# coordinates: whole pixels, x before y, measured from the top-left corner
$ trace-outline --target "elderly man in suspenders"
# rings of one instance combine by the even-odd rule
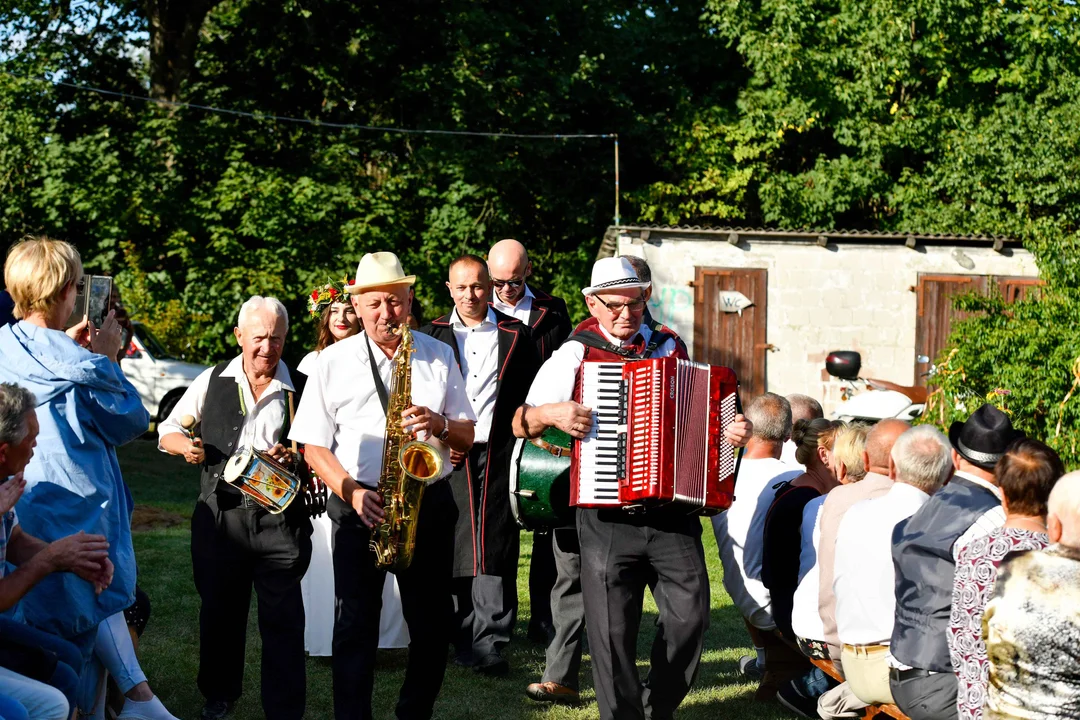
[[[696,674],[709,617],[709,585],[702,544],[700,519],[680,512],[650,511],[635,516],[613,509],[577,509],[581,583],[594,679],[602,719],[670,718],[690,688]],[[549,427],[557,427],[580,440],[592,425],[592,410],[572,400],[580,366],[586,359],[623,362],[638,358],[686,355],[675,333],[661,325],[646,326],[642,321],[650,285],[641,281],[626,258],[605,258],[594,264],[591,286],[583,290],[592,317],[580,324],[565,344],[543,365],[532,385],[526,403],[514,417],[514,433],[520,437],[538,437]],[[643,686],[636,668],[636,645],[645,587],[651,583],[659,612],[659,628],[652,653],[653,665]],[[746,444],[753,427],[740,415],[727,430],[726,439],[738,447]]]
[[[300,583],[311,557],[310,522],[303,500],[294,500],[282,514],[270,514],[223,479],[223,470],[230,457],[244,446],[267,452],[278,460],[291,461],[290,453],[283,447],[303,375],[292,375],[280,358],[288,328],[287,311],[277,299],[254,296],[242,305],[234,332],[242,354],[202,373],[182,396],[167,419],[158,428],[160,449],[202,466],[200,496],[191,520],[193,576],[201,599],[199,688],[206,699],[201,718],[212,720],[224,717],[240,697],[243,679],[247,616],[253,586],[258,598],[259,627],[262,638],[262,705],[266,718],[300,720],[305,706],[304,611]],[[190,414],[201,429],[193,440],[180,422]]]

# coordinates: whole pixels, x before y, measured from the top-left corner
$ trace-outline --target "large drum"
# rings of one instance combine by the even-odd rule
[[[229,459],[223,471],[224,480],[236,487],[270,513],[275,514],[283,512],[301,490],[301,483],[298,477],[266,453],[253,448],[243,448]]]
[[[528,530],[543,530],[574,524],[574,510],[569,506],[570,486],[570,436],[555,428],[549,428],[539,439],[529,440],[521,439],[517,440],[511,460],[510,483],[510,501],[514,516],[519,525]]]

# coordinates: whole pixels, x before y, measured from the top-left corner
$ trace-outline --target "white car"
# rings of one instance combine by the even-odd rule
[[[143,324],[133,323],[134,333],[122,363],[124,373],[138,391],[145,407],[154,421],[160,422],[167,418],[173,407],[187,388],[207,366],[181,361],[170,356],[160,343]]]

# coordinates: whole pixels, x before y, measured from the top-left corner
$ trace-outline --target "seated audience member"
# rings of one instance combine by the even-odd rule
[[[47,544],[24,531],[13,508],[25,489],[23,470],[33,456],[39,429],[33,395],[23,387],[0,382],[0,546],[0,612],[9,610],[36,584],[52,573],[71,572],[99,593],[111,582],[112,567],[109,562],[105,537],[81,532]],[[78,648],[63,639],[6,617],[0,617],[0,693],[19,702],[31,718],[52,718],[66,720],[71,714],[83,660]],[[56,662],[28,663],[31,657],[46,658],[45,652],[56,654]],[[5,571],[9,564],[17,568],[12,572]]]
[[[762,543],[765,515],[773,495],[767,490],[777,483],[793,479],[802,473],[786,465],[779,459],[782,445],[789,439],[792,430],[791,407],[784,397],[771,393],[766,393],[752,400],[746,408],[746,417],[753,423],[754,431],[742,457],[738,480],[738,491],[730,509],[711,518],[723,568],[723,583],[734,604],[743,616],[757,653],[757,657],[745,656],[738,661],[741,674],[760,680],[765,673],[765,649],[770,640],[768,632],[776,628],[770,612],[769,594],[760,580]]]
[[[26,491],[18,507],[20,524],[26,531],[48,543],[81,531],[105,536],[114,573],[112,583],[101,592],[71,573],[52,573],[31,589],[19,607],[28,623],[74,642],[87,656],[97,644],[100,659],[122,686],[128,699],[121,717],[172,718],[148,685],[137,661],[122,612],[134,601],[136,567],[130,527],[132,500],[119,469],[115,448],[139,437],[148,429],[149,417],[135,388],[124,375],[117,361],[122,342],[120,326],[111,310],[99,329],[85,319],[65,333],[65,325],[73,310],[83,271],[78,251],[68,243],[47,238],[27,238],[9,249],[4,269],[5,284],[15,303],[14,315],[21,321],[0,328],[0,381],[21,384],[32,392],[39,403],[39,451],[25,470]],[[84,711],[92,708],[94,681],[81,683],[79,705]],[[100,633],[107,633],[110,641],[101,647]]]
[[[821,513],[821,543],[818,555],[820,578],[818,609],[824,629],[824,638],[830,647],[830,654],[833,660],[840,658],[840,642],[837,634],[835,616],[835,597],[833,592],[834,560],[837,532],[843,517],[851,507],[864,500],[879,497],[887,493],[893,487],[889,475],[890,457],[893,446],[897,438],[910,428],[909,423],[894,419],[885,419],[874,425],[867,434],[863,454],[864,477],[858,483],[847,483],[827,495]]]
[[[1080,718],[1080,539],[1080,472],[1072,472],[1061,478],[1050,493],[1047,518],[1048,536],[1052,544],[1044,550],[1018,553],[1004,560],[999,566],[996,586],[984,613],[983,635],[990,664],[989,684],[984,716],[989,720],[1017,720],[1035,718]]]
[[[800,553],[803,546],[803,513],[807,504],[815,498],[828,492],[838,484],[832,468],[832,445],[843,423],[821,419],[799,421],[793,426],[793,439],[797,446],[797,459],[807,470],[793,481],[778,488],[765,519],[762,573],[762,581],[770,593],[773,618],[779,632],[791,643],[797,641],[791,624],[794,594],[799,581]],[[781,683],[776,698],[787,708],[801,715],[815,718],[818,697],[831,687],[831,679],[804,659],[802,672],[796,677]]]
[[[1064,473],[1063,464],[1056,452],[1041,442],[1031,439],[1021,439],[1011,445],[1004,458],[996,464],[995,477],[1002,494],[1002,503],[1006,516],[1005,524],[985,537],[974,540],[961,549],[958,555],[953,591],[951,621],[948,630],[948,642],[952,665],[958,677],[957,713],[960,720],[981,720],[986,697],[989,668],[985,645],[982,639],[983,612],[994,587],[999,564],[1011,553],[1045,548],[1049,543],[1046,524],[1047,502],[1053,486]]]
[[[835,601],[835,618],[839,639],[842,643],[842,666],[848,689],[866,705],[892,703],[886,655],[893,629],[895,601],[895,580],[892,556],[892,537],[896,523],[911,516],[939,490],[953,470],[950,448],[944,436],[933,426],[922,426],[908,430],[892,441],[888,474],[892,484],[886,494],[857,503],[843,515],[836,533],[833,586]]]
[[[956,717],[957,679],[953,672],[946,638],[952,607],[952,588],[959,548],[1003,524],[1004,518],[993,473],[995,464],[1003,457],[1008,446],[1022,434],[1014,430],[1008,415],[990,405],[983,405],[965,423],[955,422],[949,430],[955,472],[951,481],[916,512],[896,525],[893,536],[893,559],[897,575],[895,620],[889,649],[890,687],[897,706],[913,720],[937,720]]]
[[[792,413],[792,422],[796,423],[802,420],[820,419],[824,417],[823,409],[818,401],[806,395],[800,394],[791,394],[786,398],[789,402]],[[795,469],[802,471],[804,467],[796,460],[796,444],[789,439],[784,443],[780,460]]]
[[[819,608],[819,587],[821,567],[821,522],[824,503],[847,485],[861,482],[866,474],[865,450],[868,427],[860,424],[842,426],[833,444],[833,471],[841,485],[827,494],[814,499],[804,508],[802,535],[804,544],[800,556],[800,581],[794,597],[792,624],[800,650],[809,657],[824,660],[839,659],[839,650],[834,651],[825,640],[825,632]],[[817,715],[826,720],[841,717],[850,717],[852,712],[862,708],[866,705],[852,695],[846,684],[842,683],[818,697]],[[807,542],[807,538],[812,538],[812,544]]]
[[[801,535],[803,544],[800,553],[799,584],[794,594],[792,617],[792,627],[801,651],[811,658],[830,659],[829,649],[824,640],[824,630],[818,606],[820,524],[822,507],[827,498],[843,488],[838,486],[832,492],[815,498],[806,505],[803,512]],[[832,470],[841,486],[859,482],[866,474],[863,457],[866,443],[867,426],[859,424],[845,425],[837,432],[832,451]]]

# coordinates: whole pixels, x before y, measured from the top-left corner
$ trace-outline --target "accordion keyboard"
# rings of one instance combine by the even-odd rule
[[[626,416],[622,363],[586,363],[582,366],[581,391],[582,403],[593,410],[594,420],[589,432],[580,442],[580,458],[579,473],[584,482],[580,483],[578,503],[585,505],[619,505],[619,481],[625,470]]]

